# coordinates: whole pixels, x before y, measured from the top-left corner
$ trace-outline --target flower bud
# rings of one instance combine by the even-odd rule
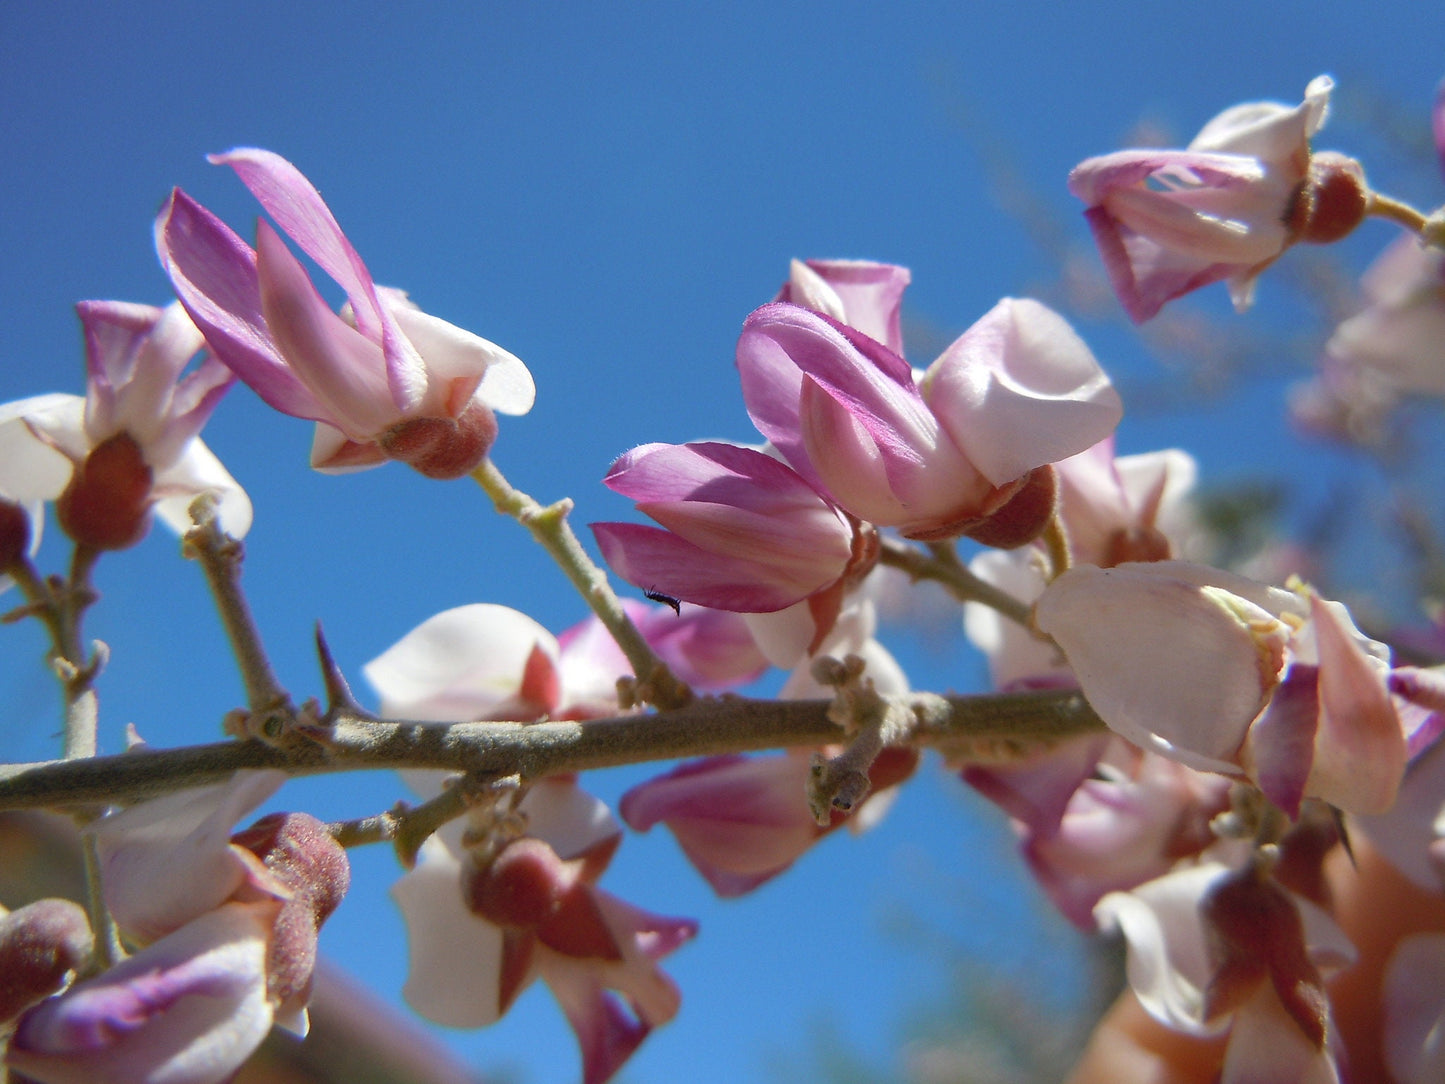
[[[32,536],[28,512],[20,505],[0,497],[0,572],[18,563],[27,553]]]
[[[34,902],[0,918],[0,1026],[15,1018],[28,1007],[58,991],[67,984],[68,976],[82,965],[91,953],[92,936],[84,909],[73,902],[56,897]]]
[[[278,813],[267,815],[248,828],[232,836],[232,842],[255,853],[267,867],[293,894],[281,907],[274,926],[267,957],[267,990],[272,1002],[283,1010],[301,1008],[309,997],[316,956],[317,930],[340,902],[349,885],[349,862],[345,853],[319,820],[306,813]]]
[[[1366,217],[1371,195],[1362,167],[1358,161],[1337,152],[1320,152],[1312,155],[1308,172],[1296,193],[1286,217],[1286,226],[1296,241],[1314,243],[1330,243],[1340,240],[1354,230]]]
[[[498,433],[498,425],[493,411],[479,400],[473,399],[458,418],[413,418],[396,423],[377,438],[377,443],[389,458],[406,463],[427,477],[443,481],[465,476],[485,458]]]
[[[118,550],[128,548],[141,540],[149,529],[153,474],[143,455],[141,447],[129,433],[121,432],[96,445],[78,466],[69,484],[55,504],[61,528],[77,543],[98,550]]]
[[[1057,479],[1052,465],[1046,464],[1029,472],[1018,486],[1006,497],[1001,505],[963,526],[959,533],[983,544],[1001,549],[1014,549],[1027,544],[1041,535],[1055,511],[1058,490]]]

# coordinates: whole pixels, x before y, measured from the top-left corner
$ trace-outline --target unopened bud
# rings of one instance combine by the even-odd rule
[[[414,418],[397,423],[379,437],[376,442],[389,458],[406,463],[427,477],[444,481],[465,476],[485,458],[498,433],[498,425],[494,413],[484,404],[474,398],[458,418]]]
[[[1358,161],[1336,152],[1318,152],[1311,157],[1308,173],[1297,192],[1286,217],[1286,226],[1296,241],[1314,243],[1330,243],[1340,240],[1354,230],[1366,217],[1371,196],[1362,167]]]
[[[29,516],[25,508],[13,502],[0,498],[0,571],[4,571],[24,558],[29,549],[32,536]]]
[[[1053,467],[1047,464],[1031,471],[1019,486],[997,510],[968,524],[960,533],[984,545],[1002,549],[1015,549],[1035,540],[1040,536],[1054,514],[1058,492],[1057,480]]]
[[[0,1027],[12,1020],[27,1008],[63,988],[72,973],[82,966],[91,953],[92,937],[88,919],[83,909],[72,901],[54,898],[34,902],[0,918]]]
[[[128,433],[122,432],[98,444],[77,467],[68,486],[55,503],[61,528],[77,543],[98,550],[116,550],[128,548],[141,540],[149,528],[153,476],[138,444]]]
[[[301,1008],[309,997],[316,956],[317,930],[340,902],[349,886],[350,870],[346,853],[318,819],[304,813],[275,813],[262,818],[248,828],[232,836],[232,842],[256,854],[266,866],[294,895],[283,901],[272,934],[267,962],[268,994],[281,1011]]]

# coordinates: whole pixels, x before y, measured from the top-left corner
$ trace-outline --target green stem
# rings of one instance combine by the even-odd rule
[[[512,486],[488,458],[470,473],[472,478],[484,489],[498,511],[522,523],[555,561],[617,643],[630,663],[637,680],[635,693],[639,702],[646,702],[666,711],[680,707],[693,700],[691,690],[658,658],[627,615],[603,571],[590,559],[566,520],[573,503],[567,498],[546,507]]]
[[[1426,215],[1408,204],[1378,192],[1371,192],[1366,214],[1384,218],[1395,222],[1417,235],[1424,235],[1428,219]]]

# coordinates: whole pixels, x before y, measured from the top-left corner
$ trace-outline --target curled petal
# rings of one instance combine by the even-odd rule
[[[512,717],[537,718],[556,709],[561,693],[557,642],[550,632],[523,613],[496,604],[473,604],[451,609],[428,619],[363,668],[364,674],[381,695],[383,714],[420,720],[453,721]]]
[[[231,902],[209,912],[105,972],[32,1009],[21,1019],[9,1048],[7,1064],[18,1072],[47,1084],[220,1084],[227,1082],[268,1033],[274,1018],[266,987],[267,944],[279,903],[269,901],[247,904]]]
[[[94,835],[101,865],[105,903],[123,930],[143,941],[159,938],[223,904],[249,882],[262,892],[282,898],[290,893],[273,880],[251,853],[231,844],[230,837],[236,823],[278,790],[287,777],[282,771],[241,771],[225,783],[182,790],[148,800],[102,818],[86,829]]]
[[[1063,318],[1035,300],[1006,298],[954,342],[929,369],[923,380],[924,398],[954,442],[994,486],[1005,485],[1037,467],[1080,453],[1112,434],[1122,415],[1121,400],[1089,349]]]

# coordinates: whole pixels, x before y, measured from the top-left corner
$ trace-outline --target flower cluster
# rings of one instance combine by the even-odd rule
[[[350,880],[346,854],[315,818],[303,813],[270,814],[234,835],[233,824],[280,788],[284,772],[238,773],[229,783],[172,793],[105,816],[90,829],[99,855],[108,912],[134,954],[103,968],[92,963],[92,934],[84,913],[64,900],[40,900],[0,921],[0,959],[7,960],[3,1023],[14,1027],[4,1062],[16,1072],[44,1084],[162,1080],[188,1084],[217,1084],[230,1079],[275,1024],[304,1036],[319,927],[342,900]]]

